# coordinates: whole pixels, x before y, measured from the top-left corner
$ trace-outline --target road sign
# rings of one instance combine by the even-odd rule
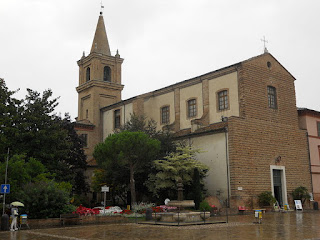
[[[1,184],[1,193],[5,193],[6,194],[10,193],[10,184]]]
[[[102,186],[101,188],[101,192],[109,192],[109,187],[105,185],[106,186]]]

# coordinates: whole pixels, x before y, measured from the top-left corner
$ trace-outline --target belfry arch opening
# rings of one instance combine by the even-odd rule
[[[111,82],[111,70],[109,66],[105,66],[104,69],[103,76],[103,80],[109,82]]]

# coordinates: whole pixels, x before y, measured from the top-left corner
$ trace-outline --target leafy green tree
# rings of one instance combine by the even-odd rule
[[[88,187],[85,181],[84,172],[86,168],[86,159],[82,147],[82,141],[76,133],[70,120],[70,116],[66,114],[64,119],[54,113],[55,108],[58,104],[58,98],[52,98],[52,90],[45,90],[42,94],[27,88],[28,93],[24,100],[17,100],[12,96],[15,92],[9,91],[2,79],[0,79],[0,162],[4,161],[8,147],[11,155],[24,155],[26,160],[34,158],[42,162],[50,173],[54,174],[57,181],[67,181],[73,184],[75,193],[87,192]]]
[[[160,143],[158,140],[150,138],[148,135],[142,132],[134,132],[124,131],[119,133],[111,135],[105,139],[103,143],[98,144],[95,148],[93,155],[97,161],[100,168],[105,169],[112,169],[116,170],[113,175],[114,178],[118,178],[120,176],[124,177],[130,181],[131,202],[132,204],[136,203],[135,177],[139,170],[143,169],[147,163],[153,160],[158,153],[160,149]]]
[[[3,79],[0,79],[0,161],[4,161],[8,148],[12,149],[15,144],[16,137],[15,136],[19,135],[19,131],[17,127],[19,125],[20,115],[22,109],[21,105],[21,101],[16,99],[11,96],[17,91],[9,91]]]
[[[174,138],[173,133],[167,130],[157,130],[157,122],[152,119],[148,119],[143,115],[141,115],[131,114],[130,117],[129,121],[128,121],[122,126],[120,128],[117,132],[126,131],[135,132],[140,131],[145,133],[150,137],[158,140],[162,143],[161,144],[160,150],[158,154],[158,158],[161,158],[165,156],[169,153],[175,151],[177,146],[177,142]]]
[[[11,201],[18,200],[19,196],[24,189],[24,185],[31,182],[47,181],[54,178],[54,176],[48,172],[48,171],[42,163],[34,158],[26,159],[24,155],[14,155],[9,159],[8,166],[8,176],[7,183],[10,184],[11,190],[7,197],[8,202]],[[0,164],[0,181],[4,183],[6,165],[6,161]]]
[[[185,193],[184,191],[185,196],[190,196],[190,194],[193,190],[193,182],[194,170],[197,169],[199,174],[201,188],[203,192],[204,189],[203,179],[206,175],[209,169],[207,166],[199,162],[196,158],[196,154],[200,153],[200,149],[194,149],[191,147],[178,147],[176,152],[171,153],[162,160],[158,160],[154,161],[154,168],[156,169],[156,173],[150,174],[149,179],[147,183],[148,189],[156,196],[163,196],[172,198],[176,198],[177,189],[176,184],[179,177],[181,178],[184,185]]]

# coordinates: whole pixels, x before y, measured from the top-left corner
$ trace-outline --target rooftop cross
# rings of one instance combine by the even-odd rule
[[[100,15],[102,15],[104,7],[102,1],[102,0],[101,1],[100,3],[101,5]]]
[[[268,43],[268,42],[265,38],[265,36],[262,37],[264,38],[260,40],[264,42],[264,53],[267,53],[268,51],[266,47],[266,43]]]

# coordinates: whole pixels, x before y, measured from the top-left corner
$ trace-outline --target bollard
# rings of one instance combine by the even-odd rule
[[[153,212],[151,208],[147,208],[146,211],[146,221],[152,220],[152,212]]]
[[[7,214],[3,214],[1,218],[1,230],[4,231],[9,231],[9,216]]]

